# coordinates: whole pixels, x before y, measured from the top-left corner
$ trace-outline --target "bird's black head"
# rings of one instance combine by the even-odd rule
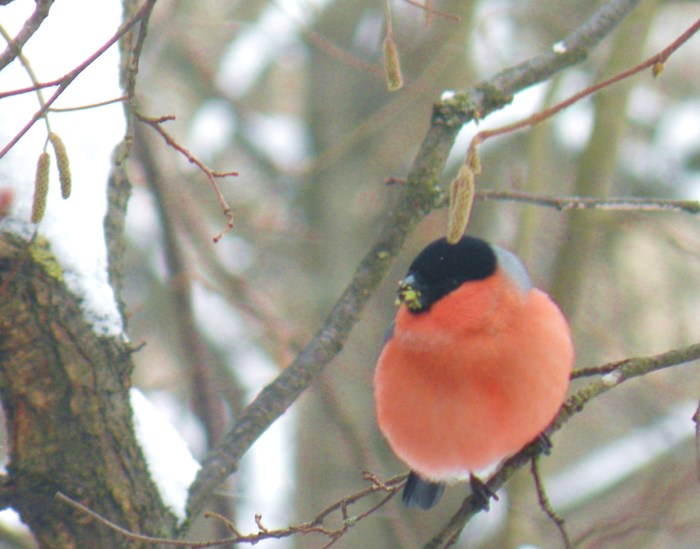
[[[429,310],[434,303],[467,281],[485,279],[496,271],[497,258],[493,248],[485,241],[465,235],[457,244],[450,244],[443,238],[434,241],[421,251],[412,263],[405,278],[400,282],[397,300],[405,303],[411,312],[418,313]]]

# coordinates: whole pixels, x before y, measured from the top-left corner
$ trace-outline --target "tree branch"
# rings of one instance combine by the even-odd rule
[[[25,125],[0,151],[0,158],[4,157],[7,153],[29,130],[47,111],[59,97],[84,70],[88,67],[110,48],[135,25],[149,15],[155,0],[148,0],[136,13],[133,18],[127,22],[102,46],[83,62],[61,78],[56,91],[47,99],[45,103],[32,117]]]
[[[531,461],[531,472],[535,486],[540,507],[555,526],[561,535],[565,549],[571,549],[572,546],[569,535],[565,526],[565,521],[552,507],[546,492],[540,471],[539,464],[540,456],[534,456]]]
[[[148,21],[157,0],[147,0],[139,8],[135,2],[124,2],[123,27],[130,26],[132,21],[140,21],[140,26],[120,35],[119,42],[121,56],[120,73],[120,82],[126,93],[127,98],[124,104],[126,123],[125,136],[115,148],[107,188],[107,211],[103,223],[107,251],[108,277],[115,294],[125,330],[127,326],[126,307],[123,300],[122,293],[124,279],[123,262],[125,247],[124,233],[127,207],[132,188],[127,168],[127,164],[133,140],[135,88],[138,69],[143,45],[148,29]]]
[[[604,4],[584,23],[549,51],[503,71],[492,78],[477,85],[472,91],[454,94],[451,99],[444,101],[439,109],[445,121],[449,124],[463,125],[473,119],[474,115],[480,117],[502,107],[512,99],[512,95],[532,85],[548,79],[554,74],[585,59],[589,51],[611,32],[641,0],[610,0]]]
[[[187,149],[181,145],[167,132],[163,129],[162,124],[167,121],[174,120],[175,116],[166,116],[159,118],[154,118],[143,115],[138,112],[134,112],[135,117],[140,121],[154,129],[166,142],[170,146],[187,158],[189,162],[195,164],[199,169],[207,178],[218,201],[224,215],[227,219],[227,223],[224,229],[214,236],[213,242],[216,243],[228,232],[233,228],[233,213],[217,183],[216,178],[233,176],[237,176],[238,172],[233,171],[225,172],[218,172],[214,171]]]
[[[483,190],[476,193],[476,200],[500,200],[518,202],[555,208],[560,211],[591,209],[619,211],[679,211],[694,214],[700,214],[700,201],[693,200],[627,197],[602,198],[588,197],[559,197],[531,194],[518,191]]]
[[[389,214],[378,238],[359,266],[350,284],[343,293],[318,332],[290,365],[270,384],[263,389],[216,448],[209,453],[203,461],[202,467],[191,487],[187,508],[188,519],[181,530],[186,531],[192,521],[202,510],[216,488],[237,469],[239,460],[263,432],[292,404],[311,382],[339,352],[373,291],[385,275],[407,236],[422,217],[433,209],[441,193],[436,185],[459,130],[476,116],[482,117],[506,105],[514,93],[550,77],[557,72],[584,59],[590,49],[600,42],[634,7],[640,0],[609,0],[586,21],[563,41],[564,48],[557,48],[504,71],[464,93],[459,93],[435,106],[431,125],[415,159],[396,209]]]
[[[676,349],[652,356],[631,358],[598,367],[599,372],[607,372],[601,378],[591,382],[568,399],[551,425],[544,433],[549,436],[556,432],[575,415],[582,411],[588,402],[628,380],[662,369],[688,363],[700,359],[700,342],[684,348]],[[424,549],[434,549],[445,546],[452,539],[459,535],[471,518],[484,509],[473,496],[469,496],[464,501],[461,507],[440,532],[424,546]],[[497,492],[516,471],[529,462],[537,451],[535,442],[504,462],[485,484],[491,492]]]
[[[189,377],[194,412],[203,425],[208,447],[212,447],[224,432],[226,415],[217,390],[217,385],[205,339],[196,323],[193,303],[191,275],[185,254],[176,234],[176,224],[173,213],[177,211],[169,201],[166,173],[155,164],[157,156],[153,153],[151,143],[141,128],[137,127],[135,131],[135,140],[137,147],[143,147],[144,152],[141,156],[141,164],[146,174],[147,185],[154,197],[161,228],[167,273],[167,285],[174,309],[173,330],[177,333],[181,351]]]
[[[206,517],[219,519],[234,536],[206,541],[180,540],[143,535],[126,529],[72,498],[60,492],[56,494],[56,498],[99,522],[126,540],[143,542],[152,545],[180,547],[216,547],[224,545],[246,544],[255,545],[264,540],[283,539],[294,536],[319,535],[326,537],[329,541],[323,547],[329,547],[346,534],[355,526],[373,514],[391,500],[403,486],[407,475],[399,475],[382,482],[369,473],[364,473],[365,480],[371,482],[370,486],[347,496],[323,509],[310,521],[284,528],[270,529],[264,525],[262,515],[256,514],[254,518],[259,531],[248,534],[242,534],[229,519],[217,513],[207,512]],[[351,516],[349,512],[351,506],[376,494],[385,496],[378,502],[373,504],[363,511]],[[333,515],[337,515],[337,527],[323,525]]]
[[[4,52],[0,56],[0,71],[9,64],[20,54],[23,47],[39,28],[48,15],[54,0],[37,0],[35,9],[31,16],[26,20],[22,28],[15,38],[10,42]]]
[[[103,515],[127,525],[133,530],[168,535],[174,530],[175,518],[164,506],[152,481],[133,430],[129,394],[132,357],[121,338],[100,337],[83,316],[80,299],[66,289],[62,271],[44,239],[38,237],[28,242],[9,233],[0,232],[0,393],[8,431],[8,475],[2,479],[2,504],[11,503],[43,547],[118,546],[115,535],[92,522],[76,521],[72,510],[53,499],[57,491],[79,496]]]

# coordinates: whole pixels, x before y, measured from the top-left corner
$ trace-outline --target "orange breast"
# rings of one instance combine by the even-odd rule
[[[566,396],[574,355],[568,324],[558,308],[544,292],[534,289],[524,296],[501,272],[485,280],[469,282],[433,305],[429,312],[414,316],[403,305],[397,315],[394,334],[381,353],[375,373],[374,387],[378,424],[395,453],[411,468],[426,479],[448,480],[485,467],[515,453],[539,435],[553,419]]]

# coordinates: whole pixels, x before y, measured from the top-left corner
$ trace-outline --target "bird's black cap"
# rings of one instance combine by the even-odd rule
[[[465,236],[455,244],[448,243],[445,238],[438,239],[427,246],[419,253],[410,266],[407,276],[400,284],[398,299],[406,303],[409,309],[415,313],[426,311],[437,301],[463,284],[468,281],[485,279],[495,272],[497,264],[497,255],[489,243],[477,238]]]

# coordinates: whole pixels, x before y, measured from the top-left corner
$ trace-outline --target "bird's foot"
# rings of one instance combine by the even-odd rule
[[[473,496],[477,504],[482,510],[487,511],[490,509],[490,499],[498,500],[499,499],[496,493],[489,489],[486,484],[473,474],[470,474],[469,481]]]
[[[541,433],[529,446],[534,457],[538,455],[550,455],[553,445],[550,438],[544,433]]]

